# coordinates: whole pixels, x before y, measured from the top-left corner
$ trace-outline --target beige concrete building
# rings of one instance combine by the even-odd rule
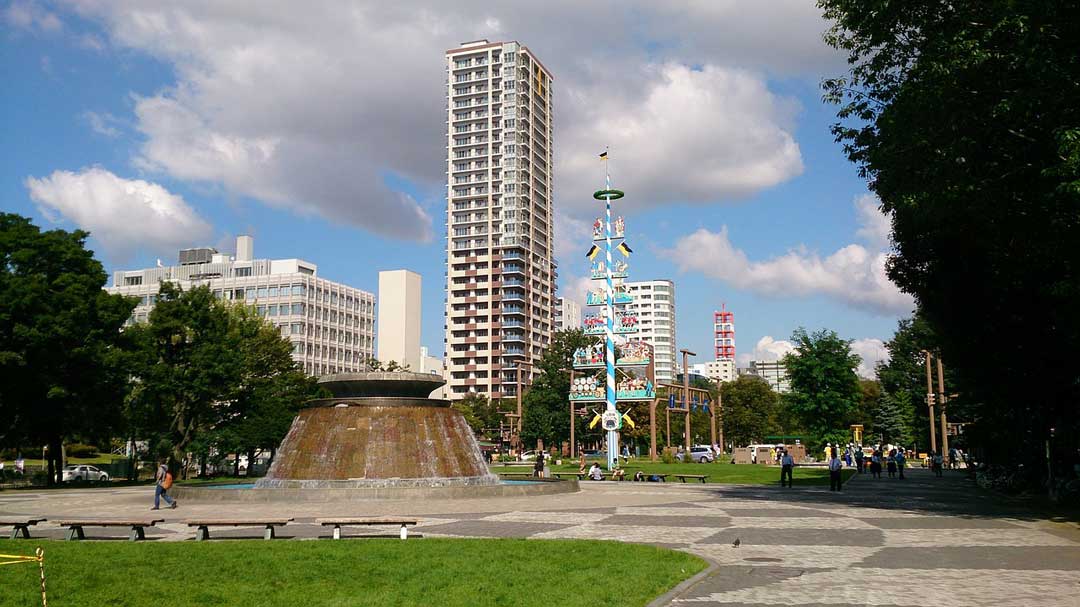
[[[555,269],[553,254],[552,195],[552,75],[530,50],[518,42],[470,41],[446,52],[447,128],[447,280],[445,362],[450,398],[460,398],[473,391],[493,398],[514,397],[518,362],[537,363],[553,334]]]
[[[415,372],[421,369],[421,302],[422,280],[419,274],[407,270],[379,271],[378,288],[378,334],[377,339],[378,351],[377,358],[384,364],[394,360]]]
[[[315,264],[299,259],[254,259],[254,240],[246,235],[237,238],[237,256],[225,255],[210,247],[180,250],[178,265],[113,272],[113,285],[105,291],[140,298],[128,323],[145,322],[158,297],[161,281],[176,283],[185,290],[206,284],[217,298],[250,306],[278,328],[293,345],[293,357],[308,374],[319,375],[341,372],[355,372],[363,369],[365,359],[374,355],[375,339],[375,295],[320,277]]]
[[[721,383],[733,381],[737,378],[737,373],[735,361],[728,359],[721,359],[703,363],[699,363],[690,365],[691,372],[708,378],[716,382]]]

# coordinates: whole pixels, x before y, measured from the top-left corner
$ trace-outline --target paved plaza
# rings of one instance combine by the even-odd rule
[[[59,517],[149,516],[158,513],[167,522],[147,531],[148,541],[189,541],[195,533],[179,521],[189,517],[292,516],[297,522],[281,529],[279,537],[305,539],[329,536],[327,530],[313,523],[320,516],[415,515],[423,520],[416,531],[428,537],[502,537],[606,539],[660,545],[700,555],[714,565],[699,578],[664,599],[675,605],[889,605],[1080,606],[1080,528],[1074,523],[1053,521],[1026,506],[979,493],[960,472],[948,472],[941,480],[918,468],[904,481],[855,476],[839,494],[826,489],[635,483],[583,483],[580,493],[524,498],[296,504],[232,504],[182,502],[177,510],[149,511],[152,487],[50,491],[9,491],[0,493],[0,515],[20,514]],[[261,537],[261,528],[213,530],[214,538]],[[126,530],[86,529],[89,538],[126,535]],[[37,536],[62,538],[63,530],[46,525],[34,529]]]

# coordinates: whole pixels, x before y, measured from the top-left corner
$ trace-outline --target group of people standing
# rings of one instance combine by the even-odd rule
[[[889,478],[898,478],[902,481],[905,477],[904,473],[907,463],[907,451],[901,447],[892,448],[887,450],[880,445],[871,449],[868,458],[861,446],[856,449],[854,455],[855,466],[859,474],[864,473],[868,463],[869,471],[873,478],[880,479],[884,468]]]

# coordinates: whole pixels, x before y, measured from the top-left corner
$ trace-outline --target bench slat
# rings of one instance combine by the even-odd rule
[[[189,526],[254,526],[277,525],[285,525],[294,520],[293,518],[283,518],[279,519],[188,519],[181,522]]]
[[[141,526],[139,527],[153,526],[157,523],[164,522],[164,519],[129,520],[107,519],[100,519],[98,520],[90,519],[70,520],[62,520],[52,521],[56,524],[62,526],[84,526],[107,527],[121,526],[132,527]]]
[[[42,522],[46,522],[48,518],[28,518],[24,519],[0,519],[0,526],[14,526],[35,525]]]
[[[318,518],[315,523],[326,526],[333,525],[415,525],[420,521],[417,519],[383,519],[361,518]]]

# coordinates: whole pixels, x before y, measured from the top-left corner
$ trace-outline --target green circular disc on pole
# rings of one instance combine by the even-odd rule
[[[606,189],[597,191],[593,195],[596,200],[608,200],[606,199],[614,200],[622,198],[624,196],[624,192],[616,189]]]

